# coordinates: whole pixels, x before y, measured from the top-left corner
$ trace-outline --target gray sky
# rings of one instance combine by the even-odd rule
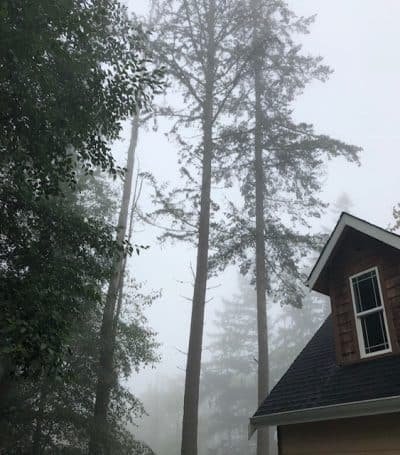
[[[352,213],[385,227],[392,221],[392,207],[400,198],[398,182],[399,147],[400,143],[398,110],[400,105],[400,29],[397,24],[400,13],[400,2],[396,0],[292,0],[288,2],[294,11],[302,15],[317,14],[316,21],[303,45],[309,53],[322,55],[335,72],[326,84],[316,83],[310,86],[296,104],[296,119],[314,124],[318,132],[364,147],[361,167],[351,166],[342,160],[330,163],[323,198],[333,204],[342,193],[347,193],[353,202]],[[136,242],[151,244],[151,249],[140,256],[131,259],[130,265],[132,272],[138,279],[146,281],[148,289],[163,289],[163,296],[148,313],[151,326],[158,332],[163,359],[155,370],[142,372],[132,380],[132,385],[139,394],[149,381],[155,382],[161,373],[177,374],[185,364],[185,357],[175,349],[186,350],[191,304],[183,296],[191,297],[191,277],[190,266],[194,258],[194,249],[178,245],[160,247],[156,241],[157,230],[146,227],[136,233]],[[142,132],[138,152],[142,169],[151,171],[163,181],[173,181],[177,176],[177,169],[175,144],[169,143],[164,134],[168,125],[162,123],[158,132]],[[210,284],[221,286],[209,293],[215,298],[207,307],[205,332],[210,330],[214,310],[218,306],[221,296],[231,296],[236,287],[236,272],[231,269]],[[125,130],[125,140],[115,145],[115,154],[120,160],[126,152],[128,132]],[[131,9],[143,14],[146,10],[147,0],[129,1]],[[330,211],[321,224],[331,229],[336,221],[335,216]],[[149,207],[148,202],[142,199],[142,204]]]

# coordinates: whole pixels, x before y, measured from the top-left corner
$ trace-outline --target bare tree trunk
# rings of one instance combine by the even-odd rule
[[[207,64],[205,98],[203,109],[203,143],[202,176],[198,244],[196,270],[192,306],[192,310],[185,383],[182,435],[181,455],[197,455],[199,390],[201,365],[203,330],[208,268],[211,183],[211,169],[213,150],[213,111],[215,52],[214,32],[215,28],[215,0],[210,0],[207,18],[208,38]]]
[[[34,430],[32,438],[32,455],[40,455],[42,452],[42,427],[44,414],[44,410],[46,398],[48,393],[48,389],[47,378],[43,374],[42,383],[39,392],[39,398],[38,409],[36,413]]]
[[[266,256],[264,238],[265,229],[264,210],[264,202],[265,179],[263,168],[262,146],[263,115],[261,102],[262,90],[262,51],[259,36],[258,16],[261,9],[261,0],[252,0],[254,26],[253,37],[254,67],[255,111],[255,135],[254,139],[256,190],[256,278],[257,312],[258,350],[258,405],[262,402],[268,394],[269,386],[269,370],[268,347],[267,318],[267,309],[266,294],[267,290],[266,279]],[[269,429],[259,429],[257,433],[257,455],[267,455],[269,452]]]
[[[121,268],[119,276],[118,292],[118,296],[116,309],[114,319],[113,332],[114,340],[117,335],[118,324],[122,308],[123,298],[123,294],[126,268],[128,256],[127,252],[124,252],[123,259],[121,263]],[[130,245],[132,237],[134,216],[136,212],[137,204],[138,200],[139,200],[142,187],[143,180],[142,179],[139,185],[139,177],[137,177],[135,184],[135,189],[133,195],[131,209],[130,213],[130,217],[128,232],[127,241]]]
[[[9,359],[5,357],[0,358],[0,412],[7,407],[12,400],[15,390],[13,378],[11,374],[11,363]]]
[[[120,275],[125,255],[121,252],[115,256],[103,314],[102,324],[100,334],[100,354],[94,416],[89,445],[89,455],[104,455],[108,454],[108,445],[109,435],[107,423],[107,416],[110,400],[111,390],[115,380],[114,361],[113,363],[115,340],[114,319],[120,280]],[[138,137],[139,123],[138,115],[132,121],[131,136],[127,159],[127,164],[117,230],[117,243],[122,248],[126,233],[129,207],[132,185],[134,161]]]

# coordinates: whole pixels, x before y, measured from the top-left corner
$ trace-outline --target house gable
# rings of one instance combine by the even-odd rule
[[[355,362],[369,358],[363,351],[362,335],[357,330],[357,325],[354,302],[354,296],[352,290],[351,278],[368,271],[375,270],[382,297],[382,304],[386,321],[386,328],[390,349],[383,350],[383,354],[395,354],[400,352],[399,346],[400,334],[400,254],[399,250],[352,228],[347,227],[342,234],[340,243],[325,269],[325,277],[331,302],[335,340],[337,364],[342,364]],[[373,355],[382,355],[379,351]]]
[[[374,225],[347,214],[342,214],[309,277],[308,284],[310,288],[330,296],[332,313],[273,389],[250,420],[250,432],[266,425],[284,425],[400,412],[400,237]]]
[[[307,280],[306,284],[309,288],[329,296],[325,272],[331,258],[337,251],[340,246],[343,232],[348,228],[355,230],[379,241],[400,251],[400,236],[347,213],[343,212],[340,217],[338,222],[323,249]]]
[[[346,213],[342,213],[337,224],[328,240],[308,278],[307,285],[312,289],[329,296],[331,300],[335,336],[336,356],[338,364],[353,363],[374,356],[396,354],[400,351],[400,236]],[[358,308],[359,292],[358,282],[368,279],[371,289],[376,295],[372,310],[373,315]],[[368,282],[364,281],[363,286],[368,286]]]

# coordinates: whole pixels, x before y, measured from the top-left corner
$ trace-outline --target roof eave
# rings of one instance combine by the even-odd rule
[[[271,414],[258,416],[254,416],[250,418],[249,431],[249,439],[257,429],[267,426],[288,425],[301,423],[357,417],[372,415],[393,413],[400,411],[400,395],[391,397],[355,402],[338,404],[325,406]]]

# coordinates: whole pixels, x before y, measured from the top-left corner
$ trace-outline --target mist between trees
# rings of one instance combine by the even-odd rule
[[[1,102],[0,263],[0,454],[177,454],[188,455],[271,454],[276,452],[274,432],[259,431],[256,440],[247,442],[247,419],[326,316],[329,305],[307,294],[302,282],[327,233],[314,228],[329,206],[321,197],[328,162],[338,157],[358,166],[362,148],[321,133],[312,125],[295,121],[293,111],[297,98],[313,80],[324,82],[332,72],[319,56],[310,56],[296,40],[308,32],[314,18],[297,17],[282,0],[151,0],[147,19],[137,19],[116,0],[4,1],[0,5],[0,98]],[[138,243],[135,231],[159,228],[159,242],[186,242],[196,254],[193,276],[192,310],[185,373],[149,388],[143,398],[146,410],[127,380],[146,366],[155,366],[159,358],[159,342],[145,315],[162,294],[156,274],[147,286],[139,281],[132,259],[160,246]],[[141,166],[136,149],[142,133],[151,126],[158,135],[160,122],[168,123],[168,139],[178,155],[180,179],[168,183]],[[224,299],[205,347],[203,340],[210,279],[232,266],[237,268],[238,291],[234,298]],[[117,167],[113,147],[128,122],[130,139],[123,165]]]
[[[247,435],[248,429],[246,416],[251,415],[257,405],[257,362],[256,295],[253,288],[242,277],[238,276],[238,291],[231,299],[223,301],[221,310],[217,312],[213,332],[209,334],[210,343],[205,345],[205,357],[202,368],[199,414],[199,454],[205,455],[252,454],[256,454],[256,445],[254,440],[248,441]],[[329,311],[329,303],[325,300],[308,297],[304,300],[302,309],[291,306],[286,306],[277,311],[270,311],[273,315],[269,322],[270,344],[270,381],[273,386],[304,346],[327,315]],[[156,452],[171,455],[179,452],[182,412],[184,375],[166,378],[148,387],[143,395],[148,414],[140,425],[138,434],[151,445]],[[271,453],[275,454],[277,449],[274,438],[271,440]],[[160,432],[154,431],[155,428],[163,428]]]

